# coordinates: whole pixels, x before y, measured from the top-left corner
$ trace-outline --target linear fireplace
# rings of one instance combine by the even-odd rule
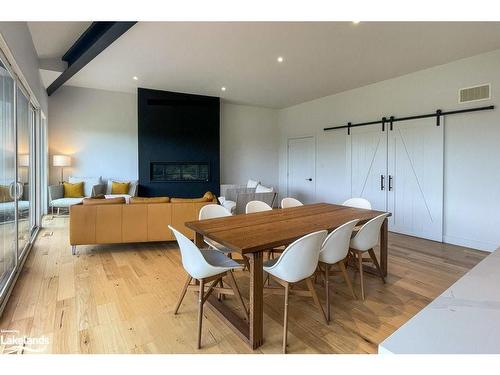
[[[210,180],[210,173],[209,163],[205,162],[151,162],[150,167],[150,182],[206,182]]]

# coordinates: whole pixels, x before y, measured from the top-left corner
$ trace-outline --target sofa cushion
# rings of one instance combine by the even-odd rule
[[[71,206],[72,205],[78,204],[82,202],[83,198],[60,198],[58,199],[52,200],[50,203],[50,207],[59,208],[67,208]]]
[[[8,202],[0,203],[0,219],[2,222],[9,221],[14,221],[15,217],[15,208],[16,210],[15,202],[11,201],[12,202]],[[18,211],[23,215],[29,211],[30,205],[30,201],[17,201]]]
[[[84,177],[70,176],[68,180],[69,183],[74,183],[83,182],[84,184],[84,196],[88,197],[92,196],[92,189],[95,185],[99,185],[101,182],[101,177]]]
[[[130,204],[142,204],[161,203],[169,203],[171,198],[167,197],[131,197],[129,201]]]
[[[104,199],[84,198],[83,201],[83,205],[102,205],[121,204],[125,204],[126,202],[124,197],[118,197],[114,198]]]
[[[84,182],[80,182],[74,183],[65,182],[63,183],[64,189],[64,198],[77,198],[84,197]]]
[[[128,194],[129,190],[130,183],[128,182],[124,182],[112,181],[111,194],[114,195]]]
[[[183,203],[190,202],[196,203],[205,202],[210,202],[214,200],[215,196],[209,191],[205,193],[203,197],[199,198],[171,198],[170,201],[172,203],[180,203],[185,202]]]
[[[103,196],[107,199],[117,198],[121,198],[120,197],[125,199],[125,203],[127,203],[128,204],[131,197],[130,195],[126,194],[106,194]]]

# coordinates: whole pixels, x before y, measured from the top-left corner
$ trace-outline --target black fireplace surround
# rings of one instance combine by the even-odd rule
[[[220,105],[219,98],[138,88],[138,135],[139,169],[139,196],[162,196],[191,198],[200,197],[208,190],[219,196],[220,182],[220,143],[219,139],[220,129]]]

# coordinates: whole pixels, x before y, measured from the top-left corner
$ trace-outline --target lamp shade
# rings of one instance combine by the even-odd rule
[[[53,155],[53,166],[56,167],[67,167],[71,166],[71,157],[66,155]]]
[[[18,165],[22,167],[28,167],[29,165],[29,154],[22,154],[18,156]]]

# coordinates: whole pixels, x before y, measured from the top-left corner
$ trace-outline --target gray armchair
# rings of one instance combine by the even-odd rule
[[[259,200],[269,204],[272,208],[276,200],[277,194],[273,188],[268,188],[253,180],[249,180],[249,183],[245,186],[230,184],[223,184],[220,189],[221,193],[221,197],[219,197],[219,202],[232,213],[237,214],[245,213],[245,208],[247,203],[252,200]],[[256,187],[247,187],[252,185],[251,182],[256,184]]]

